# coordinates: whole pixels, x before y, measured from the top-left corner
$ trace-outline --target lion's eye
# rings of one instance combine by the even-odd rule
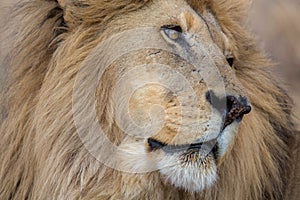
[[[228,57],[227,60],[228,64],[232,67],[234,63],[234,57]]]
[[[177,40],[182,32],[182,28],[180,26],[174,25],[164,25],[166,26],[162,26],[161,29],[169,39],[173,40]]]

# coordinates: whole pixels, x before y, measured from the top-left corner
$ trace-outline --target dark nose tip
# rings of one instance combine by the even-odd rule
[[[232,123],[236,120],[242,120],[242,117],[246,114],[247,114],[251,111],[251,107],[245,97],[241,97],[237,98],[234,96],[229,95],[225,97],[221,98],[215,95],[216,94],[212,91],[208,91],[206,94],[206,98],[209,103],[222,114],[223,114],[225,110],[225,117],[224,128]]]
[[[241,96],[238,100],[236,97],[232,96],[227,96],[226,99],[227,105],[227,109],[225,121],[224,126],[225,127],[229,125],[235,121],[233,120],[242,120],[242,117],[246,114],[250,113],[251,109],[252,109],[250,105],[248,103],[246,98],[242,97]]]

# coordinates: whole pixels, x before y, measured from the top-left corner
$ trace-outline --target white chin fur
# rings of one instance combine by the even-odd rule
[[[227,126],[223,132],[218,138],[218,155],[219,157],[223,157],[226,153],[232,144],[233,144],[234,138],[238,130],[238,124],[236,121],[229,126]]]
[[[190,163],[186,163],[182,164],[178,159],[178,155],[175,155],[163,157],[165,158],[159,162],[160,173],[164,176],[165,180],[175,186],[175,187],[184,189],[190,192],[198,192],[208,188],[212,186],[216,182],[217,178],[217,168],[214,160],[210,155],[206,159],[208,164],[202,163],[204,164]]]

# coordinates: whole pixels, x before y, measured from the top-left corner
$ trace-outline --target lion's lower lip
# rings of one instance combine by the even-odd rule
[[[153,151],[161,149],[162,150],[166,153],[174,153],[192,150],[203,151],[209,151],[209,152],[213,149],[216,144],[217,140],[215,139],[213,139],[213,140],[201,143],[197,143],[180,145],[168,145],[152,138],[150,138],[148,139],[149,149],[151,151]]]

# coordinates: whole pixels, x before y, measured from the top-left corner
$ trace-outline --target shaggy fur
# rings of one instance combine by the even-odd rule
[[[234,44],[237,55],[235,66],[236,75],[249,94],[253,109],[252,113],[241,123],[233,148],[218,168],[218,179],[213,186],[198,193],[190,193],[162,181],[159,173],[155,172],[144,174],[127,174],[108,168],[91,156],[84,147],[77,134],[72,115],[72,90],[79,65],[99,42],[119,28],[110,25],[117,18],[125,14],[144,9],[151,0],[116,0],[106,1],[88,0],[72,1],[32,0],[25,1],[15,6],[14,14],[9,26],[10,35],[7,39],[14,48],[9,55],[9,85],[5,93],[3,113],[0,130],[1,137],[0,144],[0,199],[173,199],[279,199],[297,199],[299,195],[299,149],[299,134],[296,132],[292,117],[292,106],[289,96],[267,69],[271,64],[256,47],[253,38],[241,25],[246,2],[242,0],[191,0],[187,1],[192,8],[201,13],[205,6],[210,9]],[[100,121],[104,121],[105,129],[114,134],[110,139],[116,144],[120,142],[121,138],[109,108],[101,104],[98,110]],[[99,91],[103,98],[102,102],[109,102],[109,91]],[[110,84],[108,78],[99,84],[105,86]]]

